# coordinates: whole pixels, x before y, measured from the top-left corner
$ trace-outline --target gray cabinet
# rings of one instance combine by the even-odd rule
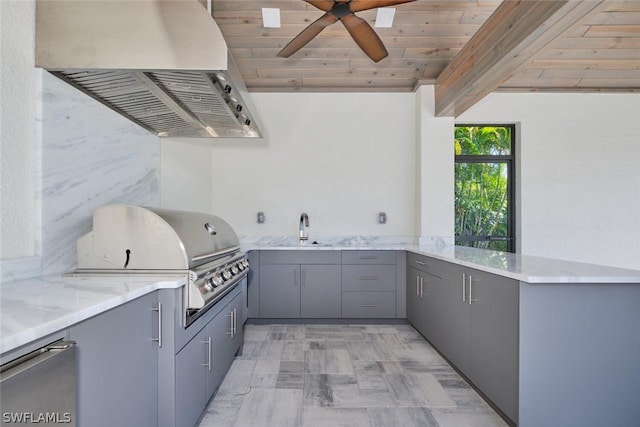
[[[356,251],[342,251],[342,318],[396,318],[397,297],[396,290],[396,255],[394,251],[380,251],[376,250],[366,251],[360,250]]]
[[[250,317],[273,318],[394,318],[400,316],[404,318],[405,306],[405,284],[404,254],[399,260],[397,251],[373,250],[352,250],[346,251],[324,250],[270,250],[250,253],[249,257],[258,263],[253,276],[250,272],[248,288],[249,305],[248,310]],[[398,262],[403,266],[399,274],[397,266]]]
[[[409,254],[407,273],[407,318],[435,347],[511,419],[517,422],[518,412],[519,283],[514,280],[450,263],[414,254]]]
[[[158,342],[153,340],[158,338],[158,312],[153,310],[157,307],[157,293],[153,292],[70,327],[68,338],[77,342],[77,387],[78,405],[77,424],[95,426],[158,426],[158,420]]]
[[[207,358],[205,363],[209,373],[207,377],[207,400],[217,390],[225,376],[242,344],[242,327],[239,323],[242,307],[242,301],[241,296],[236,296],[214,319],[207,327]]]
[[[461,267],[453,264],[446,264],[442,269],[444,285],[438,295],[438,302],[443,308],[439,313],[439,322],[442,327],[442,335],[438,349],[457,367],[467,376],[469,372],[471,325],[471,310],[467,299],[466,280]]]
[[[206,328],[203,328],[175,357],[175,402],[176,426],[194,426],[197,422],[208,400],[207,393],[207,385],[206,366],[204,366],[208,356],[208,337]]]
[[[300,272],[301,293],[300,308],[300,316],[303,318],[341,318],[341,298],[340,265],[300,265]]]
[[[341,284],[340,253],[333,251],[261,251],[260,255],[259,280],[259,317],[264,318],[339,318],[341,314],[340,300],[341,296]]]
[[[471,330],[469,378],[512,420],[518,421],[518,386],[519,334],[519,284],[514,280],[475,270],[467,269],[469,285],[467,298],[471,299]]]
[[[268,265],[261,265],[260,272],[260,317],[265,318],[300,318],[300,265],[288,265],[270,264]]]
[[[419,270],[413,267],[407,267],[407,318],[412,325],[428,340],[436,347],[440,341],[443,334],[441,330],[439,318],[441,316],[442,306],[440,302],[442,290],[441,278]]]
[[[426,336],[425,325],[425,320],[426,310],[423,297],[423,286],[421,286],[423,277],[423,273],[413,267],[409,267],[407,275],[407,319],[425,338],[430,339]]]
[[[194,426],[199,419],[209,400],[218,388],[232,363],[241,345],[242,339],[242,329],[241,320],[242,300],[241,293],[237,293],[232,299],[223,299],[220,304],[225,305],[212,320],[205,326],[175,355],[175,426]]]

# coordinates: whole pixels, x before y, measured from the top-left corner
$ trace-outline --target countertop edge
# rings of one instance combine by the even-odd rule
[[[400,244],[326,245],[317,246],[307,245],[278,245],[258,244],[243,244],[243,250],[247,251],[258,250],[271,250],[280,251],[285,250],[300,251],[316,250],[320,251],[385,250],[405,251],[425,256],[490,273],[532,284],[551,284],[555,283],[570,284],[640,284],[640,271],[622,268],[547,258],[529,255],[524,255],[455,246],[429,246],[410,244]],[[489,262],[497,262],[507,267],[488,266]],[[526,264],[532,265],[528,270],[535,269],[535,272],[527,272]],[[485,264],[478,261],[485,259]]]
[[[100,301],[91,303],[79,309],[66,313],[37,325],[25,328],[21,331],[7,336],[3,333],[0,343],[0,355],[15,350],[24,345],[63,330],[88,319],[141,297],[160,289],[176,289],[185,285],[185,278],[159,278],[150,278],[147,283],[141,284],[133,289],[129,285],[124,288],[121,293],[111,295]],[[74,281],[70,275],[69,281]],[[37,278],[29,281],[37,281]]]

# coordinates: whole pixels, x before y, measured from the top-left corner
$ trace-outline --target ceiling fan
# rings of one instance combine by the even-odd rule
[[[387,56],[388,52],[379,37],[370,25],[363,19],[356,16],[355,12],[411,2],[416,0],[303,0],[326,13],[302,31],[283,48],[276,56],[283,57],[289,57],[307,44],[325,28],[340,20],[359,47],[376,63]]]

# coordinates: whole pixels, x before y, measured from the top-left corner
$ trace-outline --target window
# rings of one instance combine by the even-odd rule
[[[513,252],[515,251],[514,228],[514,147],[515,129],[513,125],[455,125],[455,241],[458,245]]]

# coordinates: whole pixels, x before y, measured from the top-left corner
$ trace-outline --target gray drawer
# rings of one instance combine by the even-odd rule
[[[444,273],[443,268],[445,267],[446,263],[443,261],[409,252],[407,252],[407,266],[412,267],[424,272],[427,272],[440,278],[442,278]]]
[[[358,250],[351,251],[342,251],[342,264],[396,264],[396,255],[395,251],[380,251]]]
[[[396,269],[395,265],[342,265],[342,291],[388,291],[395,292],[396,288]]]
[[[263,264],[341,264],[341,252],[337,250],[320,250],[306,249],[304,250],[268,250],[260,251],[260,263]]]
[[[396,315],[396,296],[395,292],[342,292],[342,318],[394,318]]]

